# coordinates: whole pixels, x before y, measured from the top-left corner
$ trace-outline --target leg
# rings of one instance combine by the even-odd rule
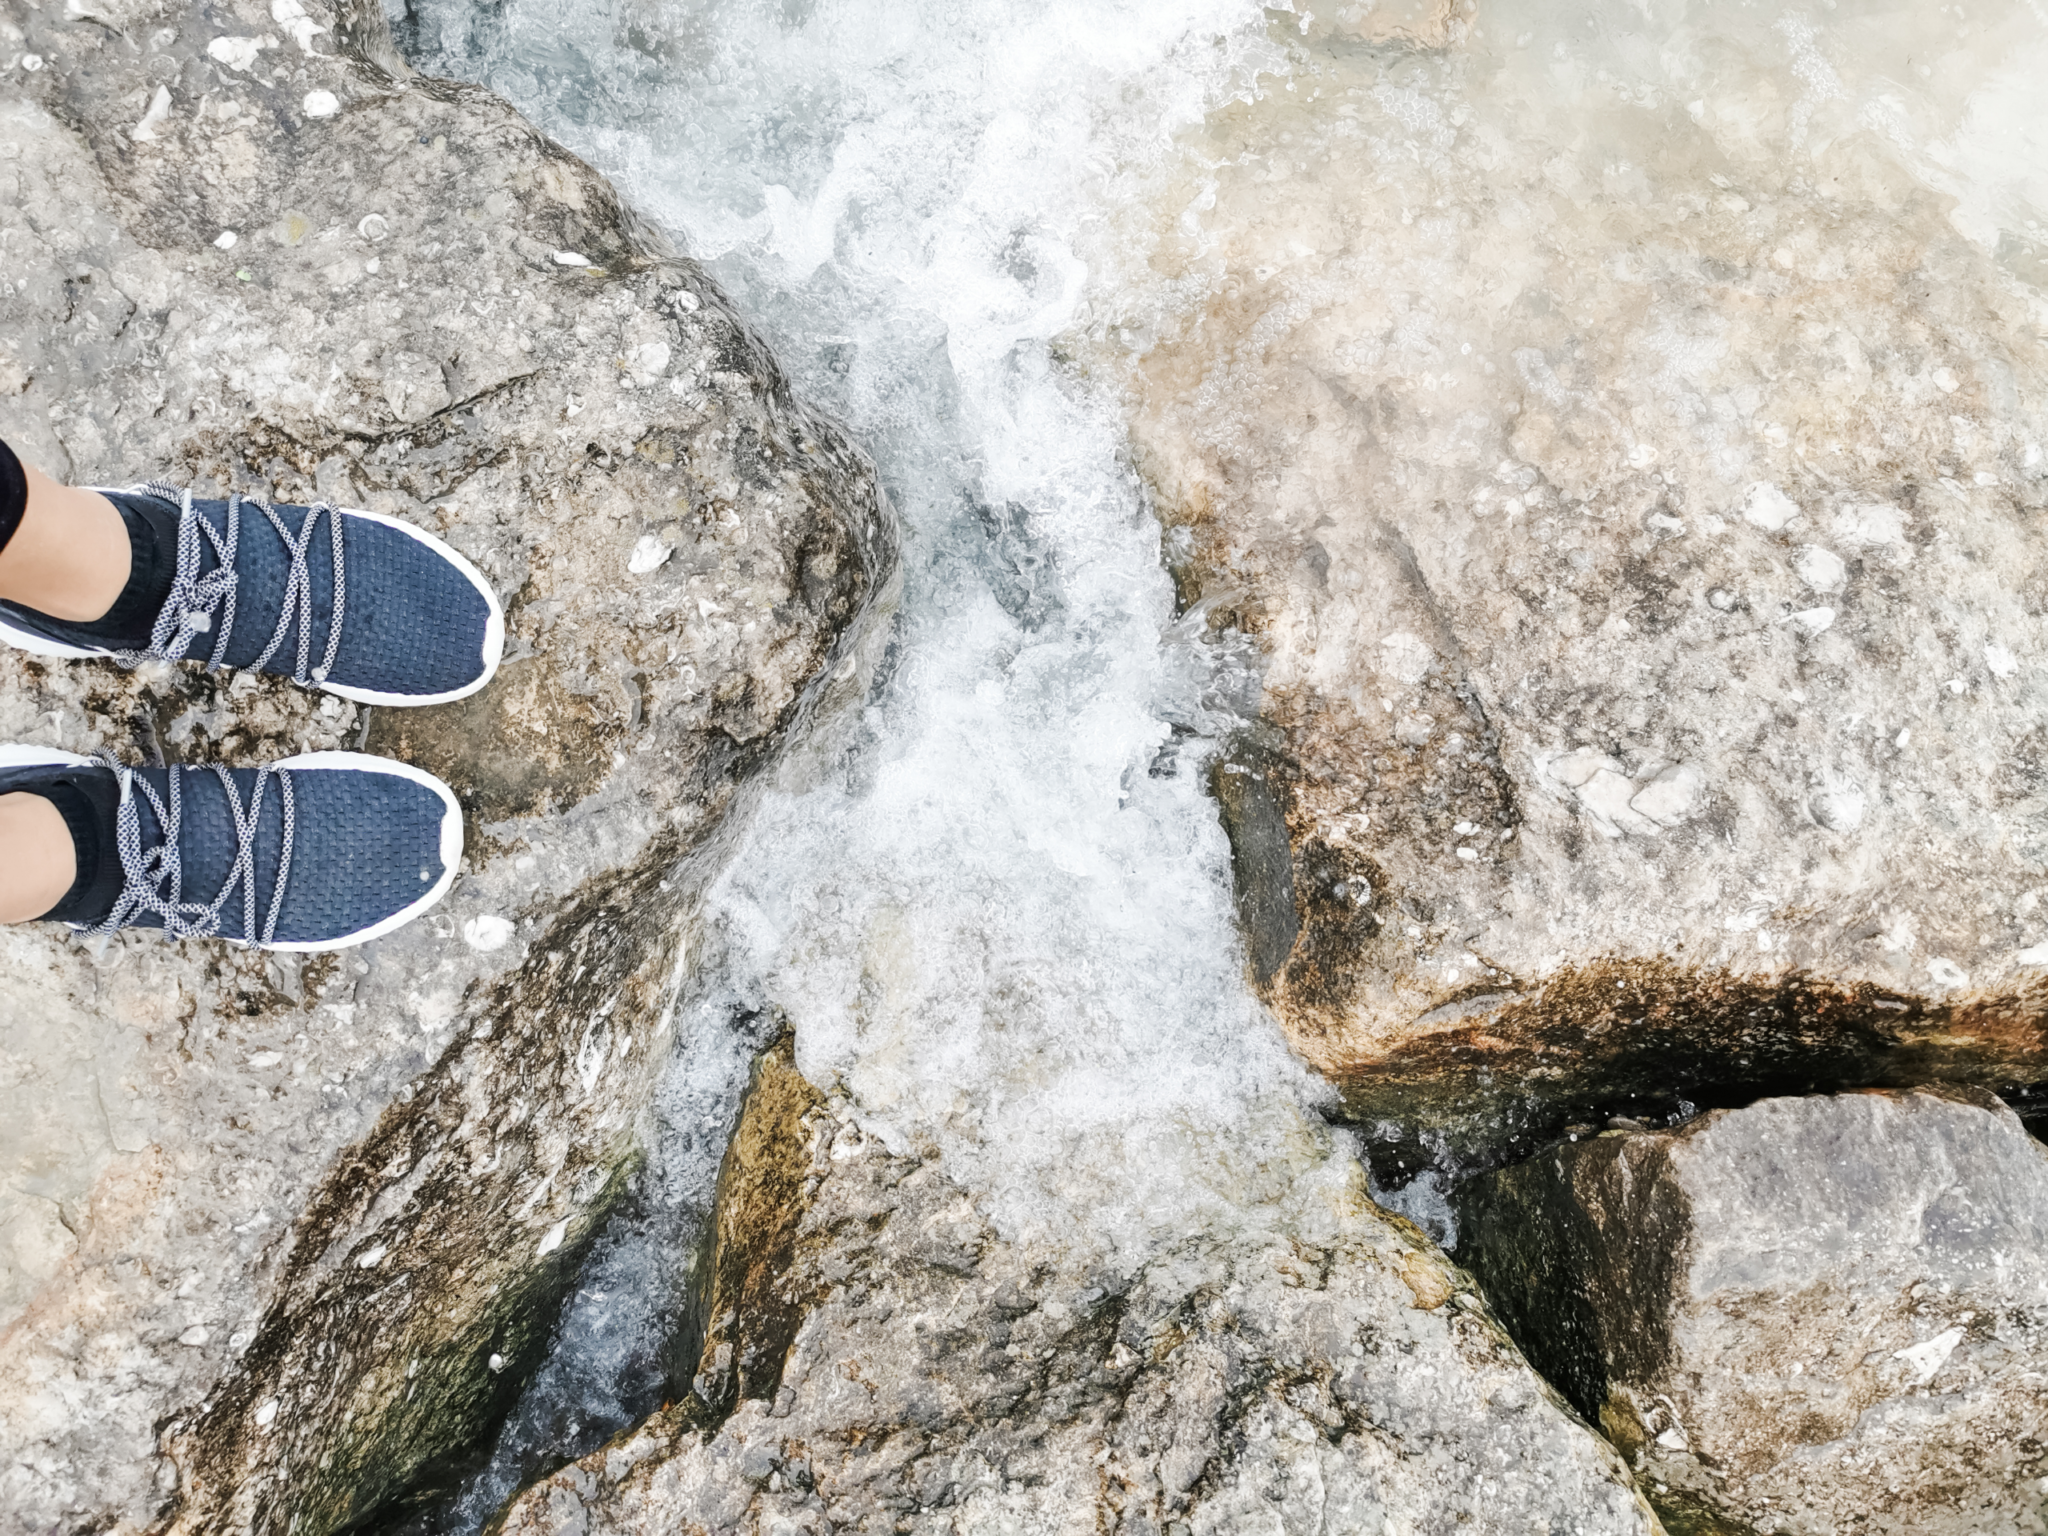
[[[57,807],[43,795],[26,792],[0,794],[0,901],[0,924],[35,920],[56,906],[72,885],[76,874],[73,836]]]
[[[120,514],[105,497],[94,492],[61,486],[25,463],[21,466],[28,491],[19,524],[0,552],[0,600],[14,602],[61,620],[87,622],[103,617],[121,595],[130,575],[131,538]]]

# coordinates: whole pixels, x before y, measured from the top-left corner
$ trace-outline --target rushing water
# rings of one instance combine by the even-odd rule
[[[859,717],[829,721],[761,807],[706,906],[720,958],[705,965],[640,1198],[587,1266],[556,1348],[453,1523],[473,1528],[542,1457],[583,1450],[651,1405],[660,1381],[652,1348],[673,1306],[749,1048],[776,1013],[792,1023],[806,1076],[849,1093],[870,1132],[895,1145],[933,1143],[1010,1237],[1135,1264],[1162,1238],[1243,1225],[1327,1158],[1303,1109],[1318,1093],[1245,987],[1224,838],[1204,784],[1208,757],[1257,700],[1249,656],[1176,615],[1156,522],[1126,461],[1121,415],[1054,357],[1053,340],[1082,320],[1088,269],[1075,252],[1126,181],[1171,156],[1173,134],[1237,91],[1272,53],[1261,13],[1235,0],[972,6],[822,0],[761,4],[511,0],[492,11],[430,5],[398,25],[421,68],[484,80],[605,171],[717,273],[810,396],[840,414],[874,456],[905,527],[903,599],[883,671]]]

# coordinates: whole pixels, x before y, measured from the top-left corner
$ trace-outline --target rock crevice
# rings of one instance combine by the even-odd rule
[[[1372,1208],[1357,1173],[1328,1162],[1296,1219],[1261,1234],[1190,1236],[1129,1273],[1075,1266],[1059,1248],[1005,1240],[929,1151],[890,1152],[843,1098],[817,1098],[772,1057],[743,1116],[721,1191],[715,1310],[733,1319],[730,1339],[707,1338],[698,1380],[708,1387],[514,1498],[502,1521],[505,1536],[560,1532],[1013,1530],[1056,1532],[1380,1530],[1390,1523],[1507,1532],[1538,1527],[1649,1533],[1657,1527],[1610,1448],[1569,1412],[1526,1364],[1459,1273],[1413,1228]],[[762,1384],[723,1416],[734,1366],[750,1357],[749,1318],[758,1319]],[[786,1268],[755,1260],[784,1250],[791,1210],[800,1210]],[[793,1186],[800,1200],[760,1203],[755,1192]],[[786,1164],[772,1179],[756,1152],[773,1147]]]

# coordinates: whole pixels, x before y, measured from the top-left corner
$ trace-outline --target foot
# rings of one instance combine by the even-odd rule
[[[76,658],[110,656],[129,666],[151,657],[271,672],[367,705],[404,706],[451,702],[483,688],[495,672],[503,649],[504,618],[497,596],[472,564],[437,538],[394,518],[327,505],[273,505],[248,496],[208,501],[160,482],[125,492],[104,492],[128,525],[134,548],[130,584],[107,617],[90,623],[62,620],[16,602],[0,602],[0,639],[39,654]]]
[[[311,952],[346,948],[389,933],[436,905],[452,884],[462,851],[461,813],[451,790],[430,774],[390,760],[346,752],[311,753],[256,769],[126,767],[103,755],[92,759],[43,748],[0,746],[0,794],[69,785],[93,810],[79,845],[81,874],[54,916],[91,935],[127,927],[162,928],[170,938],[220,938],[268,949]]]

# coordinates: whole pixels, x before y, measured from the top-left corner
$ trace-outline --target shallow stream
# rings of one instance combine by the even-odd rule
[[[598,166],[716,273],[810,398],[840,415],[874,457],[904,525],[904,593],[885,661],[859,717],[827,721],[763,804],[707,903],[718,958],[705,964],[640,1201],[601,1243],[564,1321],[560,1341],[453,1523],[473,1529],[538,1461],[586,1449],[660,1400],[659,1350],[752,1048],[784,1017],[810,1080],[851,1094],[869,1131],[896,1145],[934,1141],[1008,1233],[1131,1265],[1160,1237],[1244,1222],[1330,1147],[1306,1106],[1321,1096],[1245,986],[1225,839],[1205,787],[1207,760],[1257,700],[1248,654],[1176,615],[1173,589],[1115,402],[1062,367],[1053,344],[1085,317],[1089,272],[1076,251],[1125,183],[1173,155],[1174,137],[1277,58],[1258,10],[1216,0],[1032,6],[511,3],[493,10],[430,5],[398,30],[421,68],[485,81]]]

